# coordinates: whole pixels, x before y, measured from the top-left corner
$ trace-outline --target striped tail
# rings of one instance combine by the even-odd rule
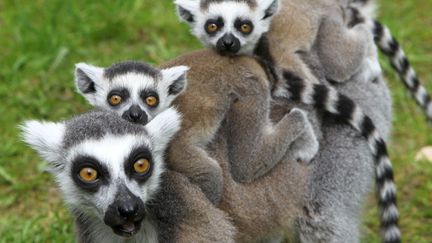
[[[381,223],[381,232],[384,243],[396,243],[401,242],[401,235],[398,224],[399,215],[396,202],[396,188],[394,182],[392,166],[389,159],[385,141],[380,136],[373,122],[351,99],[346,96],[341,94],[332,87],[321,84],[314,84],[306,82],[288,71],[283,71],[283,77],[287,85],[286,90],[290,99],[304,103],[315,107],[331,114],[337,118],[348,123],[362,134],[367,140],[375,160],[376,187],[379,207],[379,212]]]
[[[373,1],[371,0],[352,0],[352,3],[364,5],[370,4],[369,3]]]
[[[431,98],[424,86],[422,86],[417,76],[415,71],[412,67],[404,52],[395,38],[391,34],[390,30],[385,26],[375,20],[369,20],[367,24],[371,27],[374,36],[375,42],[382,53],[388,57],[393,68],[398,74],[400,79],[409,91],[416,102],[424,112],[429,122],[432,122],[432,105]]]

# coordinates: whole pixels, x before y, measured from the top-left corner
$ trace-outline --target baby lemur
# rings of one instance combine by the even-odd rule
[[[286,154],[288,147],[293,146],[298,149],[291,149],[294,157],[301,161],[309,162],[318,151],[318,142],[305,113],[299,109],[294,109],[277,123],[273,125],[269,120],[270,102],[270,90],[266,77],[242,77],[220,78],[219,74],[213,73],[210,78],[203,78],[204,73],[208,77],[207,70],[194,70],[190,72],[191,80],[186,82],[186,66],[175,66],[160,70],[143,63],[126,61],[107,68],[102,68],[80,63],[76,68],[76,82],[78,90],[94,106],[116,111],[123,118],[136,123],[145,123],[157,114],[173,104],[183,116],[182,128],[171,143],[168,151],[169,167],[188,176],[191,181],[199,185],[205,194],[212,202],[217,203],[221,198],[223,187],[222,171],[217,161],[210,157],[206,151],[206,146],[212,141],[222,122],[227,121],[231,128],[230,139],[231,162],[233,166],[233,177],[241,181],[251,181],[258,177],[267,173]],[[226,119],[228,109],[233,115]]]
[[[376,179],[384,240],[389,242],[400,240],[400,233],[398,227],[398,215],[391,163],[388,157],[385,142],[379,134],[370,118],[348,97],[339,93],[336,89],[317,80],[302,59],[302,54],[314,51],[323,65],[326,79],[337,82],[347,80],[359,71],[365,65],[370,65],[365,57],[368,53],[368,46],[371,33],[364,24],[358,24],[351,28],[347,28],[344,9],[334,1],[316,1],[288,0],[282,1],[283,14],[277,15],[280,4],[278,0],[265,0],[261,1],[249,0],[176,0],[177,9],[181,18],[191,26],[193,32],[205,45],[214,49],[224,55],[233,55],[244,54],[257,56],[261,61],[275,81],[272,94],[276,97],[284,97],[314,106],[331,114],[353,126],[366,138],[376,161]],[[283,30],[279,36],[277,29],[288,29],[293,34],[287,35]],[[266,33],[271,28],[273,36],[266,37]],[[279,18],[275,24],[271,24],[273,18]]]

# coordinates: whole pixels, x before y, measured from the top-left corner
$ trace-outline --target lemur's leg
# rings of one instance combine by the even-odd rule
[[[357,25],[352,28],[348,28],[343,18],[342,13],[338,16],[332,16],[323,19],[318,33],[316,45],[317,52],[325,72],[327,79],[338,82],[342,82],[350,78],[355,73],[356,73],[364,60],[368,52],[368,47],[372,39],[371,33],[364,24]]]
[[[190,135],[192,133],[183,133],[181,131],[177,135],[176,139],[173,140],[169,148],[168,166],[169,168],[184,174],[194,183],[197,184],[212,203],[217,204],[220,202],[223,190],[223,177],[221,168],[216,160],[215,160],[209,156],[205,149],[206,144],[196,141],[197,138]]]
[[[270,109],[269,98],[265,99],[251,96],[241,99],[232,105],[228,115],[227,124],[229,128],[228,136],[229,156],[231,167],[232,176],[236,181],[249,182],[265,174],[273,168],[283,157],[293,142],[302,136],[307,143],[293,151],[295,158],[303,161],[308,162],[314,157],[318,150],[318,142],[308,120],[305,112],[299,109],[294,109],[283,117],[278,123],[273,125],[269,118],[269,113]]]

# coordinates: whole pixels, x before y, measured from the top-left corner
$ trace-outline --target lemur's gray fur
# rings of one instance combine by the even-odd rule
[[[381,229],[384,241],[389,242],[398,241],[400,237],[398,222],[399,215],[396,205],[396,191],[393,179],[393,171],[387,152],[386,144],[372,121],[352,99],[340,93],[333,87],[325,83],[327,79],[340,82],[348,79],[357,73],[364,66],[370,65],[366,57],[369,53],[368,42],[371,36],[367,31],[366,26],[361,24],[355,26],[350,30],[347,25],[343,9],[337,2],[325,1],[318,1],[312,2],[298,1],[294,4],[292,0],[283,1],[282,7],[285,11],[281,14],[275,16],[276,24],[272,24],[272,35],[266,35],[271,19],[277,12],[280,0],[270,0],[255,2],[257,6],[251,6],[250,2],[225,0],[207,3],[204,9],[201,1],[187,0],[176,0],[179,16],[192,26],[193,32],[203,43],[216,49],[223,54],[255,54],[270,71],[277,83],[272,95],[276,97],[284,97],[307,104],[312,105],[346,122],[359,131],[367,139],[370,148],[375,158],[377,193],[380,211]],[[314,52],[323,64],[324,76],[323,83],[315,83],[316,78],[312,75],[299,56],[302,52]],[[295,23],[304,20],[305,8],[314,14],[307,15],[308,20],[301,23]],[[280,29],[285,29],[289,23],[292,34],[287,35]],[[378,61],[374,59],[372,61],[380,72]],[[344,53],[345,49],[352,53]],[[243,27],[249,31],[243,32]],[[304,34],[298,37],[297,33]],[[296,12],[296,8],[302,9]],[[312,7],[315,11],[310,11]]]
[[[368,190],[371,186],[375,171],[373,163],[374,159],[366,141],[350,128],[339,124],[331,117],[325,115],[321,127],[323,139],[320,145],[320,153],[314,161],[314,169],[306,214],[298,223],[302,242],[360,242],[360,224],[362,204],[365,200]],[[359,105],[374,122],[380,134],[387,140],[390,134],[392,105],[389,91],[381,75],[373,76],[365,75],[364,71],[369,74],[370,70],[363,70],[345,82],[334,84],[335,88],[343,94],[348,95]],[[304,58],[309,66],[316,70],[315,74],[319,77],[324,75],[318,58],[312,53]],[[374,54],[369,57],[377,61],[376,49]],[[371,44],[372,49],[376,48]]]
[[[106,105],[106,94],[112,94],[111,89],[118,90],[120,86],[111,84],[121,79],[121,88],[127,91],[130,97],[138,96],[144,86],[146,90],[153,90],[154,95],[161,101],[161,105],[152,108],[153,114],[163,110],[173,103],[183,115],[184,123],[180,132],[172,142],[168,153],[170,161],[169,166],[189,176],[191,180],[201,186],[205,194],[215,203],[219,201],[223,190],[221,170],[217,162],[205,153],[205,148],[212,139],[220,123],[225,117],[228,110],[233,110],[227,120],[231,124],[230,145],[233,175],[240,181],[250,181],[267,173],[286,153],[289,146],[300,137],[301,146],[297,144],[297,150],[292,149],[293,155],[301,161],[309,162],[314,156],[318,149],[318,143],[311,127],[307,120],[305,113],[298,109],[294,109],[283,119],[274,125],[269,121],[270,93],[269,85],[266,80],[252,77],[237,78],[235,83],[232,79],[214,76],[195,78],[197,72],[191,72],[192,77],[184,94],[174,100],[162,103],[174,94],[163,90],[159,85],[163,70],[175,70],[175,67],[159,70],[142,63],[134,62],[122,62],[105,69],[78,63],[76,71],[77,88],[95,106],[116,111],[116,107]],[[107,73],[117,73],[115,77],[107,79],[99,78],[93,79],[88,77],[98,69],[101,77],[108,77]],[[79,87],[92,86],[87,83],[95,83],[99,85],[89,93]],[[181,75],[183,86],[177,90],[183,91],[186,84],[185,73],[175,74],[176,79]],[[167,85],[163,86],[166,90],[177,82],[164,78]],[[127,110],[134,103],[128,102],[122,110]],[[142,122],[129,119],[133,122]],[[144,77],[141,81],[138,77]],[[201,82],[206,79],[206,83]],[[159,88],[150,88],[154,86]]]

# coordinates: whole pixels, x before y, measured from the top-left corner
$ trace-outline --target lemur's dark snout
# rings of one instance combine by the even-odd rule
[[[218,41],[216,47],[218,51],[222,54],[235,54],[240,50],[241,46],[239,39],[237,38],[232,34],[224,34]]]
[[[115,200],[108,208],[105,214],[104,219],[105,224],[111,227],[114,232],[118,235],[125,237],[131,237],[137,233],[140,229],[142,220],[145,218],[145,212],[144,205],[143,201],[132,193],[125,187],[121,187],[116,195]]]
[[[136,200],[132,200],[130,201],[126,201],[120,204],[117,208],[118,214],[122,217],[126,219],[129,219],[133,221],[134,217],[137,215],[139,208],[138,201]]]
[[[148,121],[148,117],[145,111],[144,111],[137,105],[132,105],[128,110],[123,113],[122,118],[134,123],[137,123],[145,125]]]

